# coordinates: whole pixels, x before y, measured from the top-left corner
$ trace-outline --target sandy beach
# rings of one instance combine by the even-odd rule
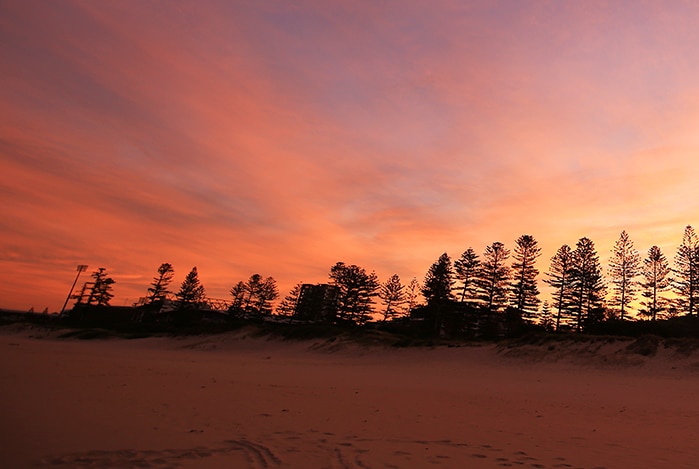
[[[520,467],[535,468],[696,468],[699,452],[699,374],[693,358],[679,358],[661,349],[655,357],[630,356],[610,362],[542,359],[540,350],[514,349],[508,351],[491,344],[468,347],[400,348],[370,347],[319,340],[298,342],[249,337],[240,332],[208,337],[88,340],[58,339],[53,334],[29,330],[0,332],[0,412],[2,416],[2,467],[127,468],[470,468]]]

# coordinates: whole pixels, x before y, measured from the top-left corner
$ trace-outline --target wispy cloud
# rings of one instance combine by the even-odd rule
[[[692,47],[699,39],[695,26],[699,8],[685,3],[660,4],[505,2],[305,2],[290,4],[209,1],[196,4],[62,1],[4,3],[0,10],[0,101],[1,234],[0,241],[0,298],[11,307],[60,307],[75,263],[101,264],[114,272],[118,302],[137,299],[160,262],[172,262],[182,277],[196,264],[211,295],[225,297],[231,285],[255,272],[276,276],[284,290],[297,281],[325,281],[329,266],[340,259],[374,269],[381,275],[421,276],[443,250],[455,256],[470,245],[479,250],[496,239],[510,244],[520,233],[532,233],[545,248],[543,265],[558,246],[591,235],[605,255],[621,229],[629,230],[641,251],[655,243],[674,250],[685,224],[699,223],[696,195],[699,106],[699,63]],[[35,277],[46,287],[37,292]]]

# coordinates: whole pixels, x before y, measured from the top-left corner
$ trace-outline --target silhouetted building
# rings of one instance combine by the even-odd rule
[[[336,320],[339,291],[339,287],[328,284],[303,284],[300,291],[294,315],[296,319],[312,322],[321,322],[332,323]]]

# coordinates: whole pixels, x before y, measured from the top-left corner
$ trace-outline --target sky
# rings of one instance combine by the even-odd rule
[[[396,272],[404,282],[423,276],[443,251],[455,259],[470,246],[480,253],[496,240],[511,248],[519,235],[532,234],[543,249],[537,267],[544,273],[557,248],[585,236],[594,240],[604,267],[621,230],[626,230],[642,255],[655,244],[672,260],[686,225],[699,225],[699,3],[688,1],[320,1],[16,1],[0,1],[0,308],[59,311],[81,264],[105,268],[115,281],[113,305],[128,305],[143,297],[160,263],[170,262],[175,270],[174,290],[195,265],[209,297],[227,299],[231,286],[255,273],[276,278],[282,297],[297,283],[326,283],[330,267],[339,261],[376,271],[382,282]]]

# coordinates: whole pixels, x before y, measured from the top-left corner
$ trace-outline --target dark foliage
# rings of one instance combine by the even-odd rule
[[[603,279],[598,255],[592,240],[584,237],[579,240],[572,254],[572,264],[570,272],[571,284],[571,310],[573,314],[573,323],[575,328],[580,331],[599,322],[603,318],[604,296],[606,289]]]
[[[429,305],[434,305],[445,301],[449,301],[453,299],[452,289],[454,284],[454,272],[451,260],[447,253],[443,253],[438,259],[429,269],[425,277],[422,287],[422,292],[423,296]]]
[[[488,311],[493,312],[501,311],[507,305],[508,299],[508,291],[511,273],[510,269],[506,264],[510,254],[509,250],[505,248],[504,243],[496,242],[486,247],[480,266],[479,273],[476,281],[479,289],[479,298],[482,304]]]
[[[177,310],[181,312],[192,311],[200,309],[205,304],[205,290],[198,277],[198,272],[195,265],[188,274],[181,284],[180,290],[176,293],[177,303]],[[189,315],[184,313],[180,315],[183,320],[188,318]]]
[[[505,264],[511,252],[498,242],[486,247],[481,261],[471,247],[453,264],[447,253],[443,253],[427,272],[422,286],[414,278],[406,289],[396,273],[381,285],[374,272],[368,273],[362,268],[338,262],[330,269],[331,284],[298,284],[280,304],[276,315],[272,315],[272,303],[278,296],[275,279],[254,274],[246,282],[240,281],[231,289],[232,301],[207,299],[195,266],[182,283],[173,304],[168,297],[173,271],[171,264],[162,263],[139,307],[109,307],[114,280],[107,276],[106,269],[99,268],[78,294],[68,296],[78,300],[72,311],[59,315],[24,313],[0,313],[0,324],[24,322],[50,327],[74,327],[84,332],[66,333],[65,337],[88,339],[109,336],[112,332],[133,337],[164,333],[172,334],[217,333],[253,324],[264,334],[272,332],[291,337],[327,337],[329,343],[341,336],[366,337],[369,343],[393,335],[400,335],[399,343],[427,345],[452,341],[497,340],[553,331],[563,334],[574,329],[577,333],[642,337],[628,351],[649,357],[657,351],[658,340],[647,337],[678,338],[699,337],[699,320],[694,318],[699,307],[699,239],[691,226],[687,226],[675,259],[674,279],[665,257],[656,245],[651,248],[640,272],[638,255],[624,230],[613,252],[608,280],[613,285],[612,310],[605,302],[607,290],[594,244],[589,238],[580,238],[574,251],[564,244],[552,259],[546,281],[554,290],[553,301],[539,311],[536,260],[541,252],[532,236],[524,235],[517,239],[511,267]],[[640,283],[644,300],[640,314],[651,321],[624,320],[637,286],[635,278],[642,273],[644,281]],[[377,295],[384,301],[383,321],[373,324],[374,299]],[[678,299],[666,299],[659,295],[673,286]],[[307,314],[298,315],[306,289],[306,298]],[[427,299],[424,305],[417,304],[417,291]]]
[[[263,278],[261,274],[252,274],[246,282],[240,281],[229,291],[233,298],[228,313],[237,318],[250,317],[258,317],[268,315],[272,313],[272,303],[279,295],[275,279],[272,277]]]
[[[638,252],[634,247],[626,231],[622,231],[619,238],[616,243],[612,252],[612,256],[609,262],[609,268],[610,280],[613,286],[612,293],[611,304],[619,308],[619,315],[621,320],[623,320],[627,309],[634,300],[638,283],[635,279],[640,273],[640,256]]]
[[[470,246],[454,263],[455,276],[461,284],[459,288],[460,292],[460,301],[476,301],[478,292],[476,281],[478,277],[480,265],[480,261],[476,253]]]
[[[356,265],[347,265],[341,261],[330,268],[329,276],[331,283],[339,288],[338,303],[338,321],[353,323],[361,325],[369,321],[374,310],[373,299],[377,294],[379,282],[375,272],[368,273],[362,268]]]
[[[669,289],[671,280],[670,278],[671,270],[668,265],[668,261],[658,246],[652,246],[649,250],[646,259],[644,259],[642,272],[644,279],[641,285],[643,289],[642,295],[646,300],[641,304],[645,307],[639,312],[644,316],[648,317],[652,320],[656,320],[659,315],[662,315],[667,308],[668,302],[661,294]]]
[[[539,272],[535,265],[537,259],[541,253],[538,243],[531,235],[522,235],[516,240],[514,252],[514,260],[512,267],[511,306],[519,310],[524,318],[529,321],[533,320],[538,308],[540,301],[538,297],[539,293],[537,283],[537,279]]]
[[[171,264],[167,263],[162,263],[158,269],[158,276],[154,277],[152,283],[148,289],[145,304],[152,306],[162,307],[165,299],[170,292],[169,290],[169,286],[172,281],[174,274],[174,270]]]
[[[400,277],[396,274],[394,274],[386,281],[379,286],[378,292],[378,296],[382,301],[386,308],[382,311],[383,321],[395,318],[399,315],[401,307],[405,301],[405,286],[401,284]]]
[[[692,226],[686,226],[684,233],[682,243],[678,248],[675,260],[675,274],[674,285],[678,298],[680,307],[690,316],[696,313],[699,305],[699,238]]]
[[[554,289],[553,300],[553,305],[555,313],[555,330],[560,330],[562,323],[570,315],[572,304],[572,279],[573,257],[571,248],[567,245],[562,245],[552,258],[547,276],[544,282],[548,284]]]

